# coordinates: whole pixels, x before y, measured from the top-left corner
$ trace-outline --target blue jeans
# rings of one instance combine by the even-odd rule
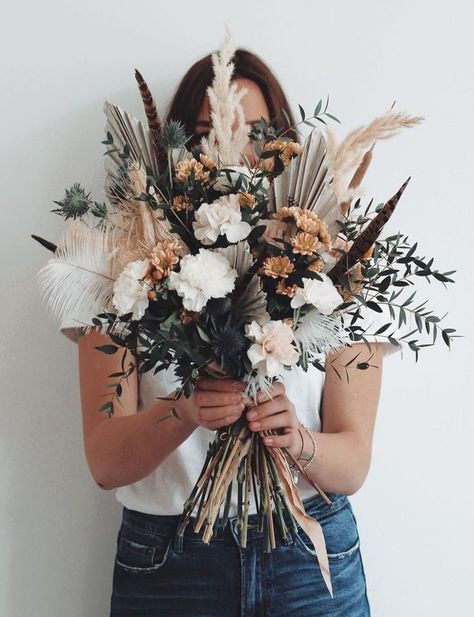
[[[264,552],[264,535],[258,531],[258,515],[250,515],[247,546],[244,550],[239,547],[236,517],[230,517],[227,524],[207,545],[201,541],[201,533],[193,532],[194,518],[190,520],[180,547],[175,534],[180,515],[150,515],[123,507],[123,520],[118,533],[110,617],[356,617],[370,617],[370,612],[356,520],[348,496],[336,493],[326,493],[334,505],[328,507],[318,494],[302,501],[307,513],[317,519],[322,526],[327,548],[334,598],[330,596],[321,575],[311,542],[298,525],[298,534],[289,533],[285,541],[282,537],[274,514],[277,547],[269,553]]]

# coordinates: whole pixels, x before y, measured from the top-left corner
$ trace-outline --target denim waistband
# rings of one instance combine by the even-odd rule
[[[123,523],[152,533],[174,536],[182,515],[162,515],[150,514],[131,509],[123,505],[122,516]],[[326,504],[322,497],[317,493],[303,500],[305,512],[318,520],[322,516],[338,510],[348,502],[348,498],[345,494],[325,492],[332,505]],[[227,525],[223,528],[219,527],[216,520],[213,539],[231,539],[235,533],[236,515],[228,517]],[[258,514],[248,514],[248,539],[262,537],[263,533],[258,530]],[[204,524],[197,534],[193,528],[197,518],[191,516],[184,532],[184,538],[200,538],[204,528]],[[286,523],[290,524],[289,515],[285,511],[284,516]]]

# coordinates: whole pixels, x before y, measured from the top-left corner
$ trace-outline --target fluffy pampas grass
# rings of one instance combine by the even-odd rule
[[[238,88],[237,84],[230,82],[234,68],[234,64],[231,60],[235,52],[235,48],[231,40],[230,28],[226,24],[224,41],[218,54],[213,52],[212,57],[214,76],[212,84],[207,90],[209,100],[211,128],[208,137],[201,138],[201,146],[203,153],[224,165],[241,165],[241,153],[244,149],[248,141],[248,134],[250,127],[245,121],[243,109],[240,100],[248,90],[244,88]],[[234,133],[232,129],[235,117],[238,124]]]
[[[419,116],[413,116],[403,112],[395,112],[391,110],[376,118],[367,125],[359,127],[353,130],[343,139],[341,143],[337,144],[334,134],[328,126],[327,131],[327,143],[328,155],[334,172],[333,187],[340,204],[346,202],[353,197],[354,187],[348,188],[348,176],[354,173],[361,164],[366,153],[371,150],[377,141],[391,138],[405,128],[410,128],[420,123],[424,119]]]

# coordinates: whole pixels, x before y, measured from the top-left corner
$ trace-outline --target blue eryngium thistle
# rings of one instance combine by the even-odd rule
[[[184,124],[179,120],[170,120],[163,123],[159,137],[160,145],[166,150],[183,147],[189,139],[186,135]]]
[[[86,214],[93,202],[89,198],[90,193],[86,193],[79,183],[75,183],[68,189],[66,189],[64,199],[60,201],[53,201],[60,207],[51,211],[59,214],[65,217],[65,219],[72,218],[79,218]]]
[[[53,201],[60,207],[50,211],[65,217],[66,220],[70,218],[80,218],[89,212],[99,219],[107,219],[107,208],[105,203],[99,203],[94,201],[89,198],[90,192],[86,194],[85,190],[81,187],[80,183],[75,183],[68,189],[66,189],[64,199],[60,201]]]

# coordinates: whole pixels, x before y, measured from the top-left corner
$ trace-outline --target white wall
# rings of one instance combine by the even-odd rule
[[[469,1],[458,1],[273,2],[199,3],[46,0],[41,3],[21,2],[3,9],[0,43],[2,99],[1,164],[2,250],[2,397],[0,467],[0,614],[9,617],[105,617],[108,613],[115,539],[121,511],[112,493],[101,492],[90,477],[83,455],[76,350],[44,313],[35,284],[35,274],[48,254],[28,236],[33,232],[55,241],[63,221],[49,211],[71,183],[79,180],[102,199],[103,101],[107,99],[138,115],[142,112],[133,73],[136,66],[149,82],[162,110],[182,74],[192,62],[221,45],[224,22],[230,23],[236,42],[259,53],[279,75],[292,101],[311,109],[317,99],[331,93],[331,109],[343,122],[342,133],[384,111],[396,98],[397,108],[426,116],[426,123],[378,146],[365,187],[378,202],[390,196],[409,174],[413,177],[390,227],[418,239],[421,253],[435,257],[440,270],[457,269],[455,286],[421,286],[419,298],[430,298],[432,306],[466,337],[455,340],[451,353],[442,345],[427,349],[416,364],[411,353],[401,360],[398,354],[387,360],[377,423],[371,471],[363,488],[351,498],[359,525],[370,600],[374,617],[466,615],[472,604],[472,476],[472,362],[469,354],[472,292],[472,253],[468,231],[472,227],[473,91],[471,27],[473,12]]]

